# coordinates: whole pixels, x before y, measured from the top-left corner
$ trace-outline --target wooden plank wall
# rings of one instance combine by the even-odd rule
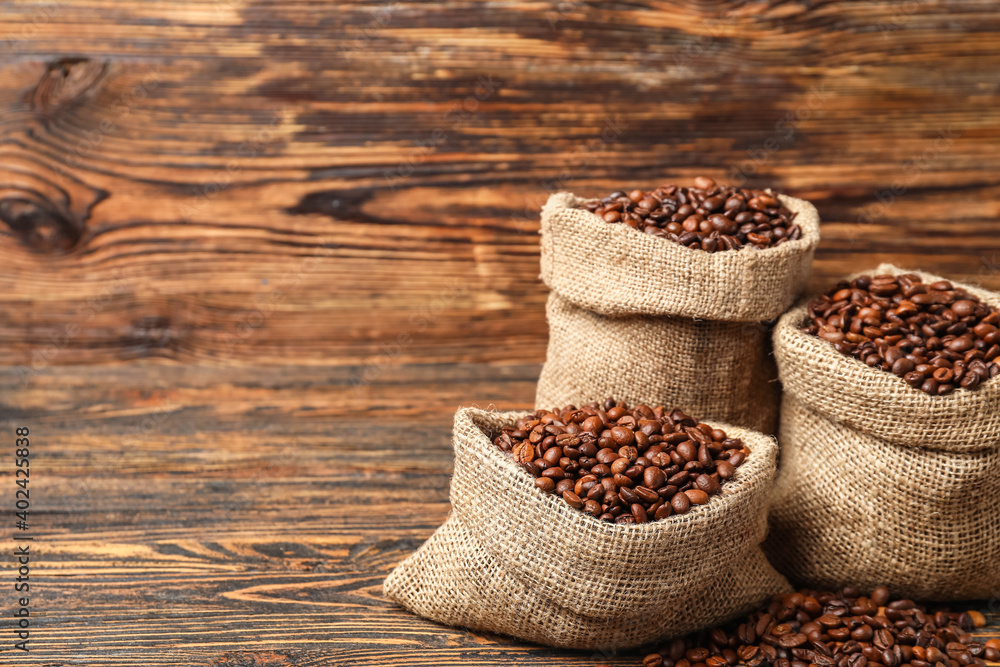
[[[706,173],[723,180],[774,186],[816,202],[825,222],[814,285],[887,259],[1000,288],[998,217],[1000,14],[990,1],[822,2],[431,2],[409,3],[236,2],[114,3],[61,0],[53,5],[19,2],[0,5],[2,64],[0,84],[0,364],[40,366],[150,359],[227,363],[347,364],[378,358],[381,346],[399,343],[398,362],[540,362],[544,355],[543,287],[537,279],[537,210],[550,189],[600,194],[620,185],[652,184]],[[55,336],[56,353],[41,345]]]

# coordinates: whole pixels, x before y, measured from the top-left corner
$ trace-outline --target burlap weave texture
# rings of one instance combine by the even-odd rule
[[[779,397],[767,323],[791,306],[809,279],[814,251],[819,239],[819,218],[815,208],[806,201],[780,195],[802,229],[802,238],[765,250],[749,247],[737,251],[703,252],[645,234],[621,224],[607,224],[581,206],[582,200],[569,193],[553,194],[542,211],[541,275],[552,291],[548,302],[549,346],[536,393],[536,407],[548,409],[612,397],[629,402],[681,408],[700,419],[715,419],[769,433],[775,432]]]
[[[502,426],[511,425],[524,413],[500,413],[468,408],[457,412],[454,426],[455,467],[451,485],[452,514],[433,536],[389,575],[384,584],[385,594],[421,616],[446,624],[500,633],[543,644],[573,648],[626,648],[693,631],[745,612],[774,593],[789,590],[788,584],[767,562],[759,547],[766,529],[766,509],[778,451],[773,439],[743,429],[718,425],[745,442],[752,451],[737,473],[707,505],[696,507],[687,514],[639,525],[607,524],[569,506],[564,500],[538,490],[531,476],[491,443]]]
[[[915,598],[947,600],[986,598],[1000,593],[1000,473],[1000,380],[993,378],[972,391],[960,389],[947,396],[930,396],[906,384],[901,378],[839,353],[828,342],[801,331],[808,314],[804,303],[782,316],[774,331],[775,353],[784,390],[780,430],[781,464],[770,516],[771,534],[765,547],[776,566],[796,582],[823,587],[851,584],[867,588],[885,583],[894,593]],[[951,281],[992,305],[1000,307],[1000,295]],[[912,273],[885,264],[869,274]],[[921,274],[926,283],[942,279],[938,276]]]

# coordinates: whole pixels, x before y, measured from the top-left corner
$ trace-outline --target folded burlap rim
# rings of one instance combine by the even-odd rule
[[[748,245],[737,251],[706,252],[690,249],[669,240],[648,235],[623,224],[609,224],[580,206],[587,200],[568,192],[553,193],[542,209],[541,276],[546,285],[577,305],[611,317],[631,314],[668,315],[704,319],[755,322],[775,319],[793,303],[809,279],[813,255],[820,238],[820,220],[816,208],[807,201],[784,195],[777,196],[796,215],[794,222],[802,229],[802,238],[763,250]]]
[[[801,330],[808,318],[807,297],[778,320],[773,334],[774,350],[784,391],[828,419],[899,445],[931,448],[943,451],[966,452],[994,448],[1000,445],[1000,376],[983,383],[976,390],[957,389],[949,395],[933,397],[909,385],[901,378],[889,372],[871,368],[855,358],[841,354],[828,342]],[[901,269],[890,264],[883,264],[874,269],[853,274],[847,280],[863,275],[915,273],[926,282],[947,280],[994,307],[1000,307],[1000,294],[924,272]]]
[[[456,460],[466,469],[483,470],[473,488],[452,484],[450,497],[454,511],[475,533],[481,544],[522,581],[539,583],[538,562],[545,562],[551,567],[544,577],[550,601],[583,617],[594,617],[594,600],[581,592],[608,593],[599,607],[603,618],[631,614],[643,600],[654,600],[674,584],[661,574],[666,563],[675,563],[680,573],[692,568],[692,560],[710,552],[712,561],[703,564],[706,578],[716,569],[758,547],[766,535],[766,522],[763,518],[776,464],[777,442],[772,438],[753,431],[724,424],[705,422],[746,444],[752,452],[708,504],[694,507],[686,514],[637,525],[609,524],[571,507],[560,497],[539,491],[532,476],[493,444],[486,432],[494,433],[529,413],[462,408],[455,414],[455,436]],[[626,579],[614,564],[627,568],[648,566],[649,570]],[[524,535],[527,529],[538,540],[531,544],[512,543],[511,535]],[[489,480],[501,480],[505,488],[491,488]],[[615,596],[625,584],[629,588],[627,595]]]

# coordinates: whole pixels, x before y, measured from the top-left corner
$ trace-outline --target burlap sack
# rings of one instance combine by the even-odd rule
[[[547,356],[537,387],[536,407],[547,409],[612,397],[628,402],[678,407],[701,419],[714,419],[768,433],[775,431],[779,396],[766,323],[785,311],[809,282],[814,251],[819,239],[819,219],[815,207],[806,201],[780,195],[802,229],[802,238],[762,251],[756,248],[708,253],[692,250],[668,240],[649,236],[621,224],[607,224],[579,205],[584,201],[567,192],[552,195],[542,210],[541,278],[552,289],[547,308],[550,335]]]
[[[885,583],[895,595],[938,600],[976,599],[1000,594],[1000,386],[998,379],[987,381],[974,391],[958,390],[947,396],[931,397],[890,373],[874,369],[835,350],[829,343],[800,330],[808,316],[805,302],[781,317],[774,331],[775,353],[784,390],[780,428],[781,464],[770,516],[771,532],[765,548],[776,567],[795,581],[824,589],[852,583],[864,589]],[[1000,307],[1000,295],[953,282],[992,305]],[[892,274],[909,273],[885,264],[867,273]],[[942,279],[936,276],[920,274],[928,283]]]
[[[569,506],[563,499],[538,491],[531,476],[492,444],[492,437],[525,413],[501,413],[468,408],[457,411],[454,427],[455,466],[451,486],[452,511],[446,522],[412,555],[405,560],[384,580],[383,593],[417,614],[442,623],[509,635],[533,642],[568,648],[625,648],[683,634],[744,613],[774,593],[790,590],[788,583],[769,566],[760,549],[766,527],[766,508],[776,461],[776,445],[771,438],[738,428],[719,425],[752,449],[745,462],[708,505],[695,507],[687,514],[639,525],[607,524]]]

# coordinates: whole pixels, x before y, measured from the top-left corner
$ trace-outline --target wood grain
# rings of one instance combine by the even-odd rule
[[[643,2],[597,6],[582,2],[438,3],[260,3],[237,1],[110,4],[77,0],[51,8],[15,2],[0,6],[0,40],[8,54],[0,85],[0,263],[0,363],[30,367],[153,359],[181,362],[343,364],[372,360],[404,334],[398,362],[540,362],[545,352],[544,289],[537,278],[537,212],[549,189],[569,189],[588,194],[707,173],[724,180],[773,185],[816,202],[825,221],[813,287],[887,259],[1000,288],[999,113],[1000,13],[988,2]]]
[[[453,411],[460,405],[530,408],[537,366],[395,366],[369,385],[354,387],[350,368],[250,366],[225,370],[137,363],[112,367],[74,366],[21,383],[13,369],[0,371],[4,438],[11,438],[15,426],[30,426],[32,441],[33,548],[40,554],[33,566],[33,651],[28,657],[4,649],[3,664],[90,665],[306,665],[327,667],[353,665],[640,665],[641,651],[617,656],[545,649],[493,636],[440,626],[409,614],[381,597],[381,582],[391,568],[420,545],[446,517],[452,454],[449,433]],[[998,602],[972,603],[1000,623]],[[10,577],[10,559],[1,559],[0,573]]]

